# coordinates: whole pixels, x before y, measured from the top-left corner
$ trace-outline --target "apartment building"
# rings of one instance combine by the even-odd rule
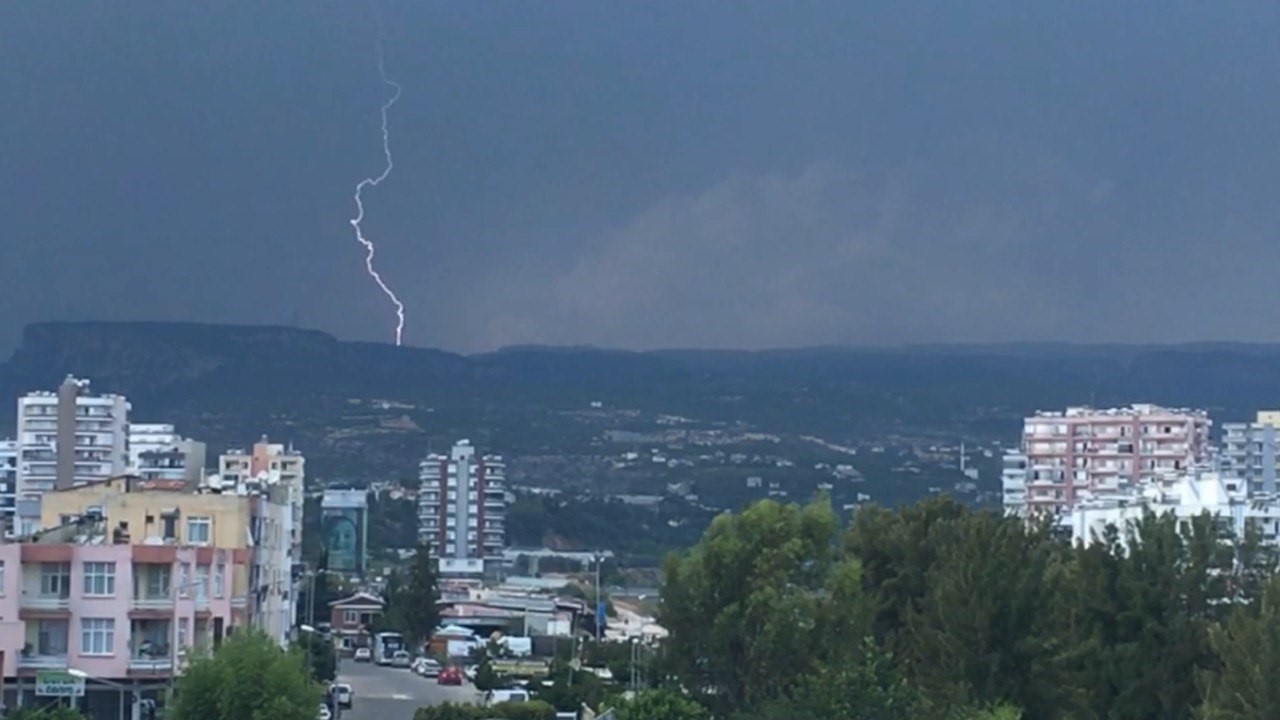
[[[128,439],[129,473],[160,486],[182,484],[197,486],[204,477],[207,449],[204,443],[181,436],[173,424],[145,423],[131,423],[128,429]]]
[[[36,673],[73,670],[117,685],[88,682],[84,703],[96,719],[132,717],[133,693],[121,694],[119,685],[147,700],[161,694],[175,671],[180,673],[196,647],[215,648],[243,621],[245,600],[234,585],[234,578],[242,575],[251,555],[246,551],[211,547],[139,544],[137,538],[96,517],[82,517],[65,526],[50,530],[30,542],[0,544],[0,616],[12,622],[0,622],[0,646],[13,651],[4,652],[5,702],[10,708],[47,703],[48,699],[36,695]]]
[[[1008,450],[1003,454],[1002,476],[1002,494],[1004,510],[1008,514],[1020,514],[1026,509],[1026,488],[1028,469],[1028,460],[1026,455],[1020,451],[1014,450]]]
[[[19,450],[19,444],[13,440],[0,440],[0,529],[12,529],[14,525],[14,517],[16,510],[16,496]]]
[[[1255,421],[1247,423],[1224,423],[1222,444],[1216,459],[1216,467],[1222,473],[1243,479],[1251,493],[1273,494],[1277,491],[1276,471],[1277,429],[1280,425],[1280,411],[1257,411]]]
[[[419,538],[431,546],[433,556],[439,558],[439,573],[442,578],[465,576],[492,576],[501,572],[505,542],[506,489],[505,480],[505,464],[499,455],[478,456],[470,441],[464,439],[454,445],[449,455],[430,454],[420,463],[419,516]]]
[[[17,503],[22,531],[34,530],[34,519],[39,516],[38,501],[42,493],[98,480],[125,472],[128,465],[128,430],[130,405],[126,398],[113,394],[96,395],[91,392],[89,381],[68,376],[56,392],[33,392],[19,398],[17,404],[17,440],[19,447],[17,495],[22,502]]]
[[[1086,544],[1093,542],[1111,525],[1123,532],[1150,512],[1156,515],[1171,514],[1177,518],[1189,520],[1206,513],[1234,532],[1237,537],[1242,537],[1250,525],[1258,532],[1261,542],[1274,545],[1280,540],[1280,498],[1250,496],[1246,483],[1242,479],[1204,470],[1192,470],[1142,482],[1082,499],[1057,519],[1058,526],[1077,543]]]
[[[231,450],[221,455],[218,464],[218,473],[223,483],[233,486],[250,481],[261,484],[280,485],[289,489],[289,505],[292,511],[291,532],[292,556],[297,559],[302,558],[302,535],[305,494],[305,457],[290,445],[271,443],[265,434],[249,451]]]
[[[1125,408],[1102,409],[1071,407],[1064,411],[1040,412],[1025,419],[1020,448],[1006,458],[1005,507],[1015,513],[1064,512],[1079,499],[1101,492],[1106,493],[1172,472],[1184,471],[1209,462],[1211,455],[1209,432],[1212,424],[1205,411],[1168,408],[1150,404],[1136,404]],[[1018,455],[1024,456],[1024,480],[1020,487],[1016,481]]]
[[[240,553],[245,559],[226,580],[238,599],[236,625],[254,625],[284,644],[293,625],[295,604],[291,581],[293,559],[289,539],[292,519],[286,488],[249,482],[236,485],[222,484],[216,478],[193,490],[158,490],[136,478],[125,476],[86,486],[50,493],[44,500],[42,526],[58,527],[86,515],[103,517],[113,532],[123,533],[137,543],[150,546],[212,548]]]

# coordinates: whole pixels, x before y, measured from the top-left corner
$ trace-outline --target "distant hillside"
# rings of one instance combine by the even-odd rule
[[[771,432],[816,434],[835,442],[881,433],[927,429],[986,437],[1013,437],[1019,416],[1034,409],[1090,402],[1101,405],[1145,401],[1206,407],[1220,420],[1245,418],[1256,408],[1280,405],[1280,347],[1238,344],[1170,346],[1084,346],[1048,344],[882,348],[824,348],[754,352],[682,350],[629,352],[584,348],[525,347],[472,356],[422,349],[340,341],[321,332],[281,327],[186,324],[85,322],[33,324],[25,329],[20,349],[0,368],[0,399],[36,388],[53,388],[67,372],[90,378],[98,389],[128,393],[141,420],[178,420],[185,431],[218,442],[246,443],[263,431],[315,444],[316,455],[380,461],[409,468],[425,444],[465,434],[512,452],[575,452],[598,431],[585,425],[571,432],[559,413],[582,410],[594,399],[613,407],[740,424]],[[375,422],[352,409],[361,398],[399,401],[413,407],[404,413],[423,431],[394,433],[399,419]],[[13,417],[0,412],[0,434],[12,430]]]

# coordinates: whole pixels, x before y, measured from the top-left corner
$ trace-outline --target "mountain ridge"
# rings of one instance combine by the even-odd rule
[[[833,442],[922,431],[1015,439],[1020,418],[1035,410],[1074,404],[1115,405],[1142,402],[1203,407],[1222,419],[1244,419],[1257,409],[1280,403],[1280,345],[1239,343],[1116,345],[1044,343],[792,348],[765,350],[675,349],[636,351],[602,348],[525,346],[468,355],[440,350],[341,340],[324,332],[276,325],[88,321],[69,323],[35,323],[24,329],[21,346],[0,367],[0,393],[12,399],[30,390],[53,389],[69,373],[92,380],[97,391],[126,393],[135,406],[135,418],[183,423],[184,430],[217,441],[223,437],[302,432],[299,427],[343,422],[353,403],[380,397],[416,407],[412,418],[429,436],[450,437],[481,436],[516,451],[561,452],[557,443],[591,443],[601,430],[583,425],[568,433],[573,415],[597,403],[651,417],[675,415],[773,433],[821,436]],[[0,435],[12,431],[13,413],[0,413]],[[321,442],[340,443],[341,430],[329,426]]]

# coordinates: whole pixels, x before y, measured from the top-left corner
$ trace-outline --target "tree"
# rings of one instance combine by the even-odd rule
[[[419,708],[413,716],[413,720],[487,720],[491,719],[510,720],[555,720],[555,709],[547,703],[535,700],[526,702],[505,702],[489,707],[470,704],[456,704],[447,702],[440,705]]]
[[[169,720],[313,720],[324,695],[322,688],[312,680],[301,654],[297,651],[285,652],[270,638],[256,631],[243,631],[231,636],[216,653],[196,658],[188,670],[178,680],[175,706]]]
[[[539,686],[535,691],[537,699],[547,702],[559,711],[576,711],[585,704],[590,707],[598,707],[605,698],[607,690],[603,681],[594,673],[583,670],[576,670],[569,664],[557,664],[547,678],[551,684]]]
[[[714,520],[701,541],[685,555],[669,557],[664,569],[660,622],[671,632],[668,641],[672,667],[683,686],[707,695],[706,699],[716,711],[750,710],[771,699],[783,696],[800,678],[810,673],[827,653],[841,653],[862,637],[863,629],[854,629],[860,616],[860,583],[856,563],[840,558],[836,542],[838,524],[828,502],[821,500],[804,507],[761,500],[739,514],[723,514]],[[830,638],[831,626],[853,634],[852,638]]]
[[[1001,517],[990,513],[972,513],[956,520],[948,545],[937,549],[937,561],[926,573],[926,591],[907,620],[910,636],[899,643],[919,685],[936,702],[951,706],[981,706],[1008,701],[1016,702],[1035,718],[1076,717],[1063,659],[1062,637],[1052,611],[1061,593],[1053,569],[1063,551],[1039,529],[1030,530],[1021,519]]]
[[[1195,680],[1216,662],[1209,641],[1209,627],[1227,603],[1235,545],[1212,517],[1184,519],[1149,514],[1136,522],[1104,533],[1098,545],[1073,552],[1068,583],[1057,607],[1068,616],[1067,645],[1077,649],[1072,658],[1077,670],[1072,684],[1080,688],[1094,717],[1137,717],[1164,720],[1187,720],[1200,700]],[[1033,708],[1023,705],[1030,716],[1036,716]]]
[[[877,640],[893,651],[899,651],[912,614],[919,611],[928,588],[928,574],[937,562],[938,555],[950,544],[958,522],[970,514],[968,509],[949,498],[939,496],[896,511],[872,505],[859,509],[845,538],[846,549],[859,561],[863,586],[873,613],[872,630]]]
[[[439,596],[435,564],[428,544],[424,543],[418,546],[403,585],[397,580],[393,595],[389,583],[387,620],[405,635],[411,646],[416,646],[428,641],[440,623]]]
[[[858,656],[839,663],[820,667],[816,672],[802,679],[787,697],[776,699],[765,705],[760,712],[749,716],[749,720],[826,720],[833,717],[842,720],[913,720],[924,716],[924,701],[918,690],[910,684],[890,656],[879,648],[868,636],[857,647]]]
[[[711,715],[705,707],[677,692],[672,690],[661,689],[644,691],[636,695],[634,699],[623,702],[616,707],[617,720],[711,720]]]
[[[1203,720],[1260,720],[1264,718],[1280,718],[1280,659],[1280,580],[1272,579],[1260,603],[1236,608],[1225,622],[1210,629],[1210,642],[1220,664],[1202,672],[1198,680],[1204,700],[1196,715]]]
[[[313,678],[318,681],[331,682],[336,678],[337,664],[337,654],[332,641],[317,632],[302,632],[298,640],[298,645],[310,660],[310,670]]]

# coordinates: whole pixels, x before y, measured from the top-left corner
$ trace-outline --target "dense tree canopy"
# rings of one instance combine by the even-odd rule
[[[825,499],[803,507],[765,501],[715,519],[697,546],[667,560],[660,619],[672,634],[664,650],[667,678],[685,700],[695,700],[718,720],[908,720],[1003,720],[1022,717],[1049,720],[1228,720],[1280,718],[1280,580],[1274,580],[1275,555],[1250,532],[1237,539],[1214,518],[1146,517],[1126,528],[1113,528],[1083,547],[1058,538],[1052,528],[965,507],[945,499],[932,499],[899,511],[864,507],[843,532]]]
[[[300,651],[283,651],[267,635],[247,630],[233,635],[212,655],[197,658],[178,681],[175,706],[168,720],[314,720],[324,694],[321,686],[313,681]]]
[[[323,682],[333,681],[337,674],[337,654],[332,640],[322,634],[314,632],[302,632],[298,639],[298,646],[309,661],[309,668],[314,679]]]
[[[412,647],[428,641],[440,623],[439,595],[435,559],[431,556],[429,545],[422,544],[417,547],[415,555],[406,575],[393,574],[387,584],[386,592],[387,608],[376,630],[393,629],[404,634]]]

